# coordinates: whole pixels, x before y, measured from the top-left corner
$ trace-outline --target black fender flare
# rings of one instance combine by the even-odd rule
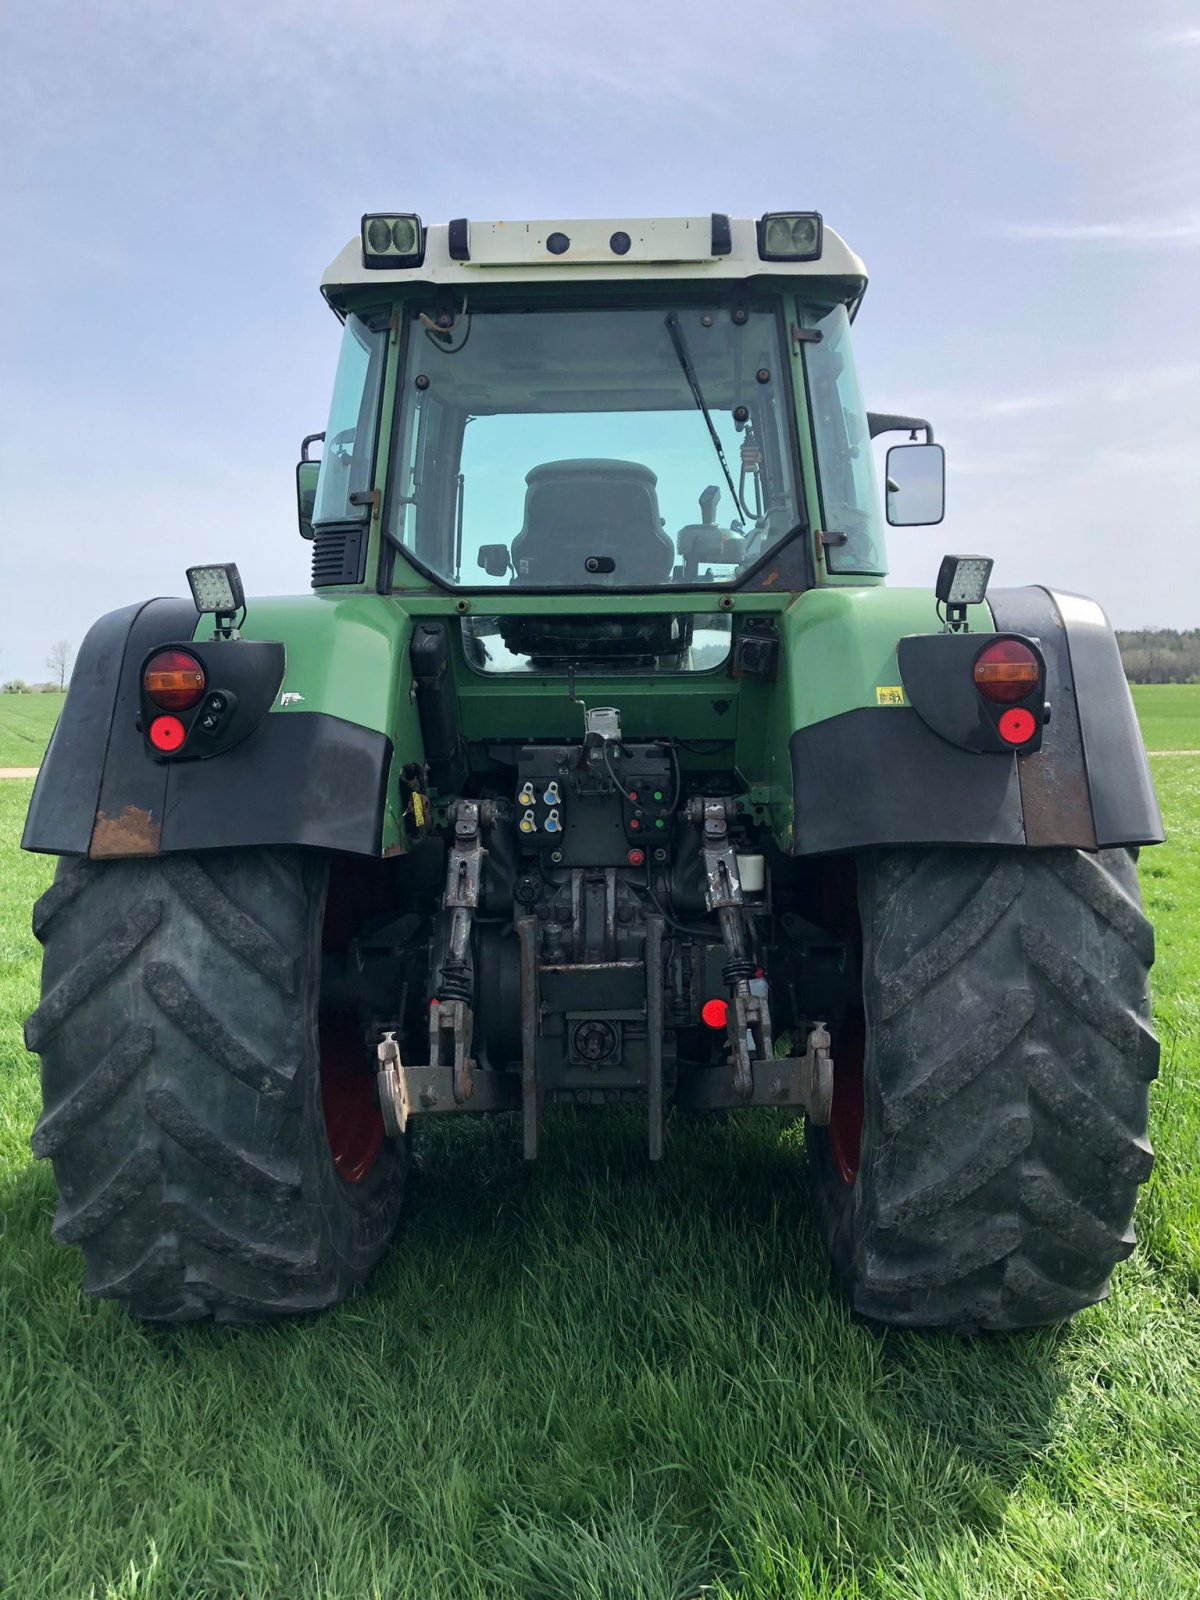
[[[148,750],[137,723],[141,704],[140,668],[148,653],[161,644],[192,638],[197,616],[191,601],[159,598],[109,612],[93,625],[81,646],[64,706],[40,769],[21,842],[28,851],[106,859],[242,846],[293,845],[373,856],[380,855],[392,742],[386,735],[319,711],[266,714],[252,732],[228,749],[205,760],[162,760]]]
[[[1141,736],[1114,634],[1100,606],[1086,598],[1032,586],[994,591],[987,596],[996,630],[1034,638],[1044,658],[1050,719],[1039,748],[1019,755],[962,749],[942,738],[913,707],[862,707],[796,731],[789,740],[795,799],[792,854],[812,855],[905,845],[1100,849],[1161,843],[1164,833]]]

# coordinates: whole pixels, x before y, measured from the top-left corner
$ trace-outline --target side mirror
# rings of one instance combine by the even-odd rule
[[[311,540],[314,536],[312,522],[321,463],[317,461],[302,460],[296,466],[296,482],[299,532],[303,538]]]
[[[510,554],[508,545],[503,543],[483,544],[478,550],[477,565],[491,577],[502,578],[507,574],[510,564]]]
[[[945,468],[943,447],[935,443],[892,445],[886,455],[886,515],[888,523],[894,526],[925,526],[939,524],[944,518],[944,486]]]

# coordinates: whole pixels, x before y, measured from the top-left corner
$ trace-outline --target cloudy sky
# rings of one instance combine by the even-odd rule
[[[873,281],[857,324],[860,371],[871,408],[928,414],[948,451],[949,516],[939,530],[892,530],[893,582],[930,584],[945,549],[994,554],[997,582],[1047,582],[1095,595],[1118,625],[1200,625],[1200,8],[1175,0],[1010,0],[1002,7],[929,0],[760,0],[757,5],[595,0],[340,0],[213,0],[193,8],[157,0],[8,0],[0,21],[0,677],[42,678],[53,640],[78,641],[95,615],[133,599],[180,592],[187,563],[237,558],[250,594],[303,590],[309,552],[294,533],[293,468],[300,436],[323,427],[338,332],[316,289],[322,271],[369,209],[414,209],[426,217],[614,217],[817,208],[866,260]]]

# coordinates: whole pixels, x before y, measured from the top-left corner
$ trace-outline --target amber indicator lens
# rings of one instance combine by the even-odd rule
[[[169,715],[155,717],[148,727],[148,740],[155,749],[165,753],[170,753],[179,749],[185,741],[186,732],[179,718]]]
[[[1038,659],[1030,648],[1015,640],[1000,640],[987,645],[976,658],[973,670],[974,681],[979,692],[991,702],[1009,704],[1025,699],[1038,685],[1042,673]]]
[[[171,711],[185,710],[196,704],[204,694],[207,680],[201,664],[194,656],[182,651],[167,650],[158,652],[148,662],[143,673],[143,685],[148,698],[156,705]]]

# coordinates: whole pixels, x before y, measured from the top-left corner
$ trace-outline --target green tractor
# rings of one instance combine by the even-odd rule
[[[82,1247],[88,1289],[149,1320],[256,1319],[328,1307],[362,1283],[386,1249],[402,1209],[410,1130],[419,1119],[506,1112],[527,1159],[538,1157],[548,1104],[631,1108],[657,1161],[680,1114],[758,1107],[805,1117],[816,1221],[854,1309],[879,1322],[970,1331],[1052,1323],[1105,1296],[1113,1264],[1132,1250],[1136,1190],[1151,1168],[1146,1101],[1159,1056],[1147,1008],[1153,934],[1139,907],[1135,853],[1163,832],[1114,637],[1096,603],[1040,587],[990,590],[988,558],[947,555],[931,590],[887,587],[884,528],[941,521],[944,459],[925,419],[866,412],[857,387],[850,328],[867,284],[862,263],[814,212],[761,217],[424,224],[416,215],[369,214],[321,285],[344,330],[327,429],[305,440],[297,475],[300,532],[312,545],[312,595],[247,601],[234,565],[189,568],[190,600],[154,599],[103,616],[90,631],[29,809],[24,846],[62,858],[33,918],[44,952],[42,999],[25,1032],[42,1065],[44,1108],[31,1144],[55,1166],[58,1240]],[[881,506],[871,441],[894,430]]]

